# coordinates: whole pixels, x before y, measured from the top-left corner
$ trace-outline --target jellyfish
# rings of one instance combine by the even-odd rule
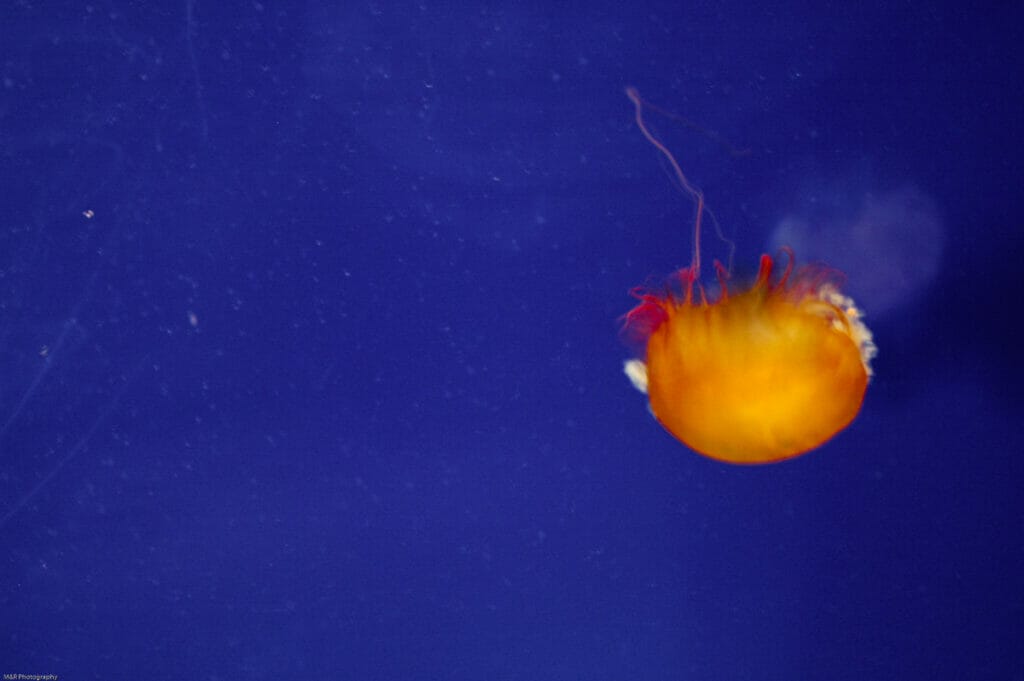
[[[700,231],[705,208],[703,194],[692,186],[667,148],[648,129],[643,118],[643,101],[635,89],[625,91],[635,107],[635,121],[644,136],[668,162],[679,184],[695,201],[693,252],[690,265],[678,271],[663,288],[634,291],[640,303],[624,316],[624,333],[643,348],[643,357],[627,360],[623,368],[635,387],[647,394],[651,413],[670,434],[695,451],[712,459],[735,464],[762,464],[789,459],[819,447],[848,426],[859,413],[871,374],[870,363],[877,351],[862,314],[850,298],[841,293],[839,273],[823,265],[796,266],[793,252],[784,248],[785,267],[778,267],[774,257],[762,254],[757,277],[748,288],[730,287],[728,270],[716,261],[718,292],[709,295],[700,282]]]

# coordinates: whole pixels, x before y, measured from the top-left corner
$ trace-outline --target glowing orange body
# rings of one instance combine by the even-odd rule
[[[646,339],[646,366],[636,360],[627,370],[637,383],[635,372],[643,372],[638,387],[646,387],[654,416],[672,434],[693,449],[712,458],[735,463],[765,463],[793,457],[824,443],[853,420],[860,408],[869,378],[868,362],[875,349],[856,309],[827,282],[827,273],[820,270],[787,271],[777,283],[771,283],[772,259],[763,255],[760,273],[754,285],[746,292],[730,295],[725,286],[718,302],[693,301],[691,271],[683,269],[684,296],[647,294],[627,318],[627,327]]]

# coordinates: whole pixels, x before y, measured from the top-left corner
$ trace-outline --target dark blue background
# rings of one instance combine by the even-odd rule
[[[1022,235],[1019,10],[1013,2],[978,10],[924,3],[586,3],[98,2],[5,2],[0,16],[0,604],[0,673],[59,674],[61,679],[1024,679],[1024,539],[1020,335],[1016,329]],[[662,432],[622,375],[618,317],[632,305],[628,290],[688,263],[690,208],[635,127],[623,88],[628,85],[720,137],[653,114],[651,119],[737,244],[736,274],[748,273],[786,215],[800,214],[825,229],[827,246],[870,200],[909,188],[935,220],[891,218],[897,239],[869,241],[848,290],[891,294],[867,314],[881,352],[861,417],[821,450],[780,465],[742,469],[702,459]]]

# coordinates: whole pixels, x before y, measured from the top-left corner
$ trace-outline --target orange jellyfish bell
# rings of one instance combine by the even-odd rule
[[[871,372],[870,361],[877,351],[854,303],[839,292],[836,273],[822,266],[795,268],[791,252],[781,275],[771,257],[763,254],[756,280],[747,290],[730,291],[724,267],[718,266],[719,294],[709,298],[699,282],[699,232],[704,197],[687,182],[671,154],[649,133],[643,122],[641,100],[634,89],[626,92],[636,107],[636,121],[645,135],[669,161],[681,185],[696,201],[694,253],[692,265],[677,272],[677,285],[638,294],[641,302],[625,316],[625,332],[645,347],[644,359],[627,360],[624,370],[637,388],[648,394],[652,413],[673,436],[704,456],[736,464],[768,463],[794,457],[820,446],[851,423],[860,410]]]

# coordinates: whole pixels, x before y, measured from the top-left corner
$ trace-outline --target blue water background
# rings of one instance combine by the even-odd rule
[[[1022,259],[1020,8],[1009,2],[973,9],[950,3],[589,3],[137,2],[4,2],[0,23],[0,673],[57,674],[62,679],[1024,679],[1024,451],[1018,294]],[[633,303],[627,292],[689,263],[691,208],[635,125],[626,85],[687,121],[650,113],[650,122],[703,193],[735,250],[738,280],[795,225],[827,258],[854,258],[846,289],[863,304],[880,350],[864,409],[852,426],[818,451],[783,464],[743,469],[698,457],[660,429],[623,375],[619,318]],[[708,231],[707,259],[728,252]]]

